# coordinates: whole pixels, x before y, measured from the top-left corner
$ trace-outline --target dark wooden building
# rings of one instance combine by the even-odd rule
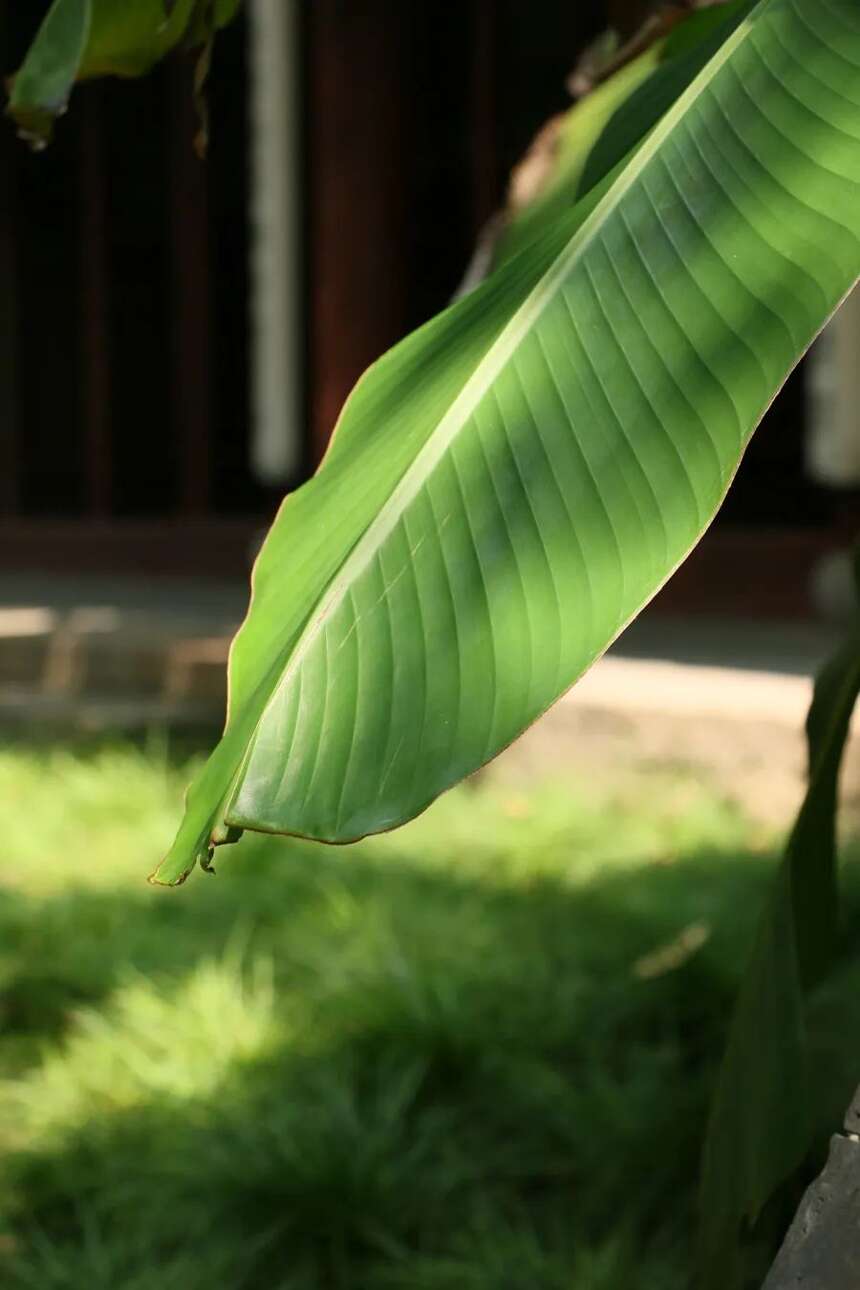
[[[566,104],[565,78],[578,53],[608,20],[604,0],[466,0],[456,5],[418,0],[250,0],[243,18],[219,37],[210,88],[212,145],[207,163],[196,160],[189,63],[177,57],[143,82],[104,82],[80,88],[47,153],[30,154],[7,123],[0,137],[0,563],[4,570],[223,575],[245,572],[253,541],[282,495],[313,469],[351,384],[379,353],[445,304],[463,272],[479,228],[501,199],[508,171],[543,120]],[[814,486],[804,472],[806,388],[802,369],[789,383],[753,446],[722,514],[696,558],[664,594],[668,604],[793,612],[805,609],[804,575],[820,552],[840,543],[855,523],[854,493]],[[35,20],[30,6],[5,6],[3,66],[14,68]],[[280,420],[265,389],[273,342],[284,345],[284,390]],[[271,245],[279,210],[289,216],[280,251]],[[629,1],[617,17],[633,20]]]

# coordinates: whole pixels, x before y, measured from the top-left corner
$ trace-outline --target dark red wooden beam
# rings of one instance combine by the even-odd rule
[[[499,174],[498,59],[498,0],[474,0],[474,33],[472,81],[472,151],[475,236],[500,206],[501,198]]]
[[[170,170],[170,210],[172,255],[173,369],[173,422],[178,441],[177,461],[180,474],[179,509],[183,515],[202,515],[209,509],[212,482],[211,297],[208,223],[209,217],[206,164],[195,154],[194,139],[200,127],[193,99],[193,63],[186,58],[172,60],[169,71],[172,107]]]
[[[77,104],[80,154],[79,175],[79,280],[80,284],[83,448],[86,510],[90,516],[104,519],[111,511],[113,469],[111,422],[111,391],[109,337],[109,311],[110,305],[108,264],[107,193],[101,99],[97,86],[86,87]]]
[[[0,136],[0,249],[0,515],[13,516],[19,508],[21,499],[19,435],[18,339],[16,217],[16,163],[15,150],[25,146],[17,140],[11,122],[5,121]],[[8,35],[8,15],[3,5],[0,9],[0,49],[5,65],[9,64],[11,56]]]
[[[363,370],[401,335],[406,328],[408,280],[405,267],[408,254],[407,183],[403,180],[410,166],[408,56],[410,5],[381,0],[345,4],[340,0],[315,0],[309,7],[308,134],[310,337],[310,404],[314,456],[321,457],[346,396]]]
[[[259,518],[228,520],[206,518],[129,521],[91,519],[64,521],[42,517],[37,520],[0,521],[0,573],[19,573],[31,571],[61,575],[95,574],[121,576],[210,576],[247,581],[261,525]]]
[[[0,144],[0,188],[3,194],[0,204],[0,515],[15,515],[20,505],[20,475],[18,379],[18,333],[14,163],[12,148],[20,145],[9,130]]]

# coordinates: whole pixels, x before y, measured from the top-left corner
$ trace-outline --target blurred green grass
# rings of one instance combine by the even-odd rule
[[[143,880],[169,840],[190,770],[156,742],[147,747],[13,747],[0,755],[0,1022],[0,1284],[9,1290],[469,1290],[684,1290],[693,1216],[696,1165],[708,1096],[735,988],[778,841],[686,773],[647,772],[621,783],[550,783],[516,790],[489,776],[459,788],[404,831],[343,850],[257,838],[219,854],[216,878],[199,874],[177,892],[149,888]],[[835,1125],[858,1072],[853,1019],[860,976],[860,885],[850,865],[845,937],[836,974],[814,1002],[812,1025],[821,1142]]]

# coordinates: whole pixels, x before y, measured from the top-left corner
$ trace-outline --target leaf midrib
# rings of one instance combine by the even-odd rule
[[[333,608],[339,603],[385,541],[423,486],[539,317],[553,299],[581,255],[592,244],[622,197],[628,192],[664,142],[734,52],[743,44],[760,18],[777,0],[764,0],[743,20],[638,148],[551,267],[543,275],[494,342],[393,489],[387,501],[348,554],[295,643],[273,695],[264,706],[264,712],[295,671],[325,625]]]

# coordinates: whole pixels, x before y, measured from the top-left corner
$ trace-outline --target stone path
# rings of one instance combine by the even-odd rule
[[[824,624],[672,617],[647,611],[567,696],[496,764],[501,774],[517,776],[564,771],[578,775],[620,771],[643,763],[700,768],[757,813],[782,819],[799,794],[804,769],[803,723],[811,692],[811,676],[839,638],[839,629]],[[244,613],[247,591],[241,582],[6,576],[0,579],[0,724],[85,729],[131,729],[163,724],[217,728],[223,718],[228,644]],[[858,758],[852,754],[846,781],[849,798],[860,781]]]

